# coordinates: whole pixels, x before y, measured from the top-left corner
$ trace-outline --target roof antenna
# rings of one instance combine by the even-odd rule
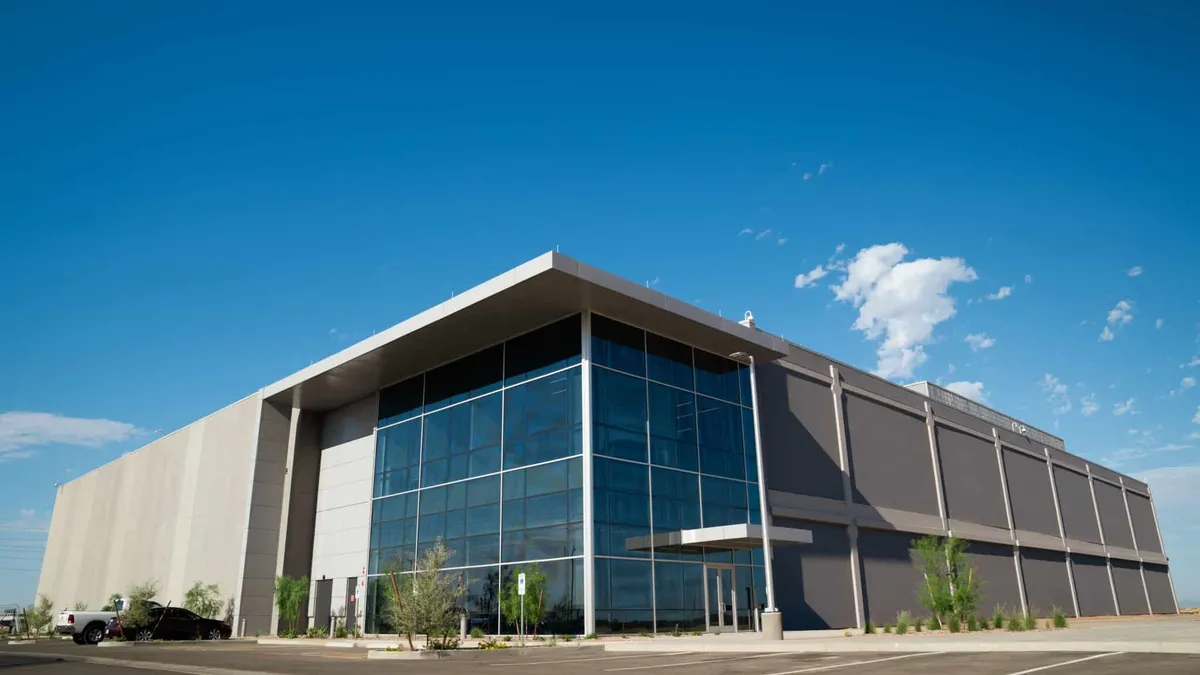
[[[756,326],[754,318],[752,312],[749,310],[747,310],[744,315],[743,321],[738,322],[742,325],[751,328],[755,328]]]

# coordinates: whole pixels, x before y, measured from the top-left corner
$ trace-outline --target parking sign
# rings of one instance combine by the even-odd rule
[[[518,576],[518,595],[523,597],[526,593],[526,577],[525,573],[520,573]]]

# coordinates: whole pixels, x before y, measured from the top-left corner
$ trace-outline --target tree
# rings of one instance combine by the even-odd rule
[[[542,618],[545,602],[546,575],[541,572],[539,563],[519,566],[512,570],[502,584],[500,603],[501,614],[512,626],[517,627],[521,617],[522,601],[524,605],[524,617],[526,626],[533,625],[533,635],[537,635],[537,627]],[[526,576],[526,593],[523,597],[518,595],[519,588],[518,575],[523,572]]]
[[[966,542],[956,537],[941,538],[934,536],[928,536],[912,541],[913,547],[911,553],[914,563],[923,576],[918,592],[919,601],[944,625],[952,616],[962,621],[975,616],[980,597],[980,582],[974,568],[969,565],[965,551]]]
[[[446,646],[435,639],[446,639],[454,630],[461,612],[460,602],[466,591],[467,583],[463,574],[441,571],[453,553],[439,537],[433,547],[423,552],[416,562],[415,571],[409,574],[398,574],[396,570],[389,570],[386,577],[391,586],[391,596],[383,608],[394,630],[407,639],[410,650],[414,648],[412,635],[424,633],[427,637],[427,648]]]
[[[113,612],[117,611],[120,602],[122,598],[119,594],[113,593],[109,598],[105,605],[103,606],[101,611],[109,612]]]
[[[86,611],[88,608],[88,603],[84,602],[76,602],[73,607],[73,611]]]
[[[221,594],[218,584],[211,584],[205,585],[198,581],[186,592],[183,607],[205,618],[215,618],[222,607]]]
[[[290,630],[295,632],[300,616],[300,611],[307,597],[309,588],[309,580],[307,576],[296,578],[285,575],[281,575],[276,578],[275,591],[275,602],[281,618],[287,618]]]
[[[54,601],[50,598],[44,595],[39,594],[36,604],[30,605],[26,612],[27,634],[30,630],[36,636],[49,626],[53,620],[53,609]]]
[[[230,596],[225,606],[224,617],[224,622],[233,628],[236,605],[234,597]]]
[[[159,589],[157,582],[153,579],[131,586],[126,593],[129,602],[123,613],[117,615],[123,632],[128,638],[135,635],[137,629],[149,626],[151,622],[150,603],[158,594]]]

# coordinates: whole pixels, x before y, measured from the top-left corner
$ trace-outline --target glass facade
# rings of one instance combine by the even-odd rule
[[[579,634],[584,630],[585,546],[594,554],[595,625],[597,633],[704,629],[706,625],[706,572],[719,565],[728,575],[727,591],[737,593],[741,630],[751,626],[751,607],[763,603],[761,551],[704,550],[687,554],[631,546],[630,539],[680,530],[760,521],[748,368],[735,361],[593,314],[586,338],[581,315],[575,315],[387,387],[380,392],[366,608],[367,633],[390,633],[384,608],[391,593],[389,572],[410,573],[415,560],[440,538],[453,553],[447,566],[465,574],[470,623],[490,633],[515,633],[515,617],[501,616],[499,597],[521,567],[537,562],[547,581],[542,632]],[[590,401],[591,428],[584,430],[584,401]],[[591,357],[589,373],[583,373],[584,339]],[[584,519],[586,499],[591,499],[592,527]],[[584,462],[590,462],[591,485],[584,485]],[[588,433],[592,454],[585,456],[584,433]]]

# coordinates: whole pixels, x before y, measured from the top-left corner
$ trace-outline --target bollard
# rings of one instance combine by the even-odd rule
[[[468,620],[466,614],[460,615],[460,640],[465,640],[467,636],[467,626]]]

